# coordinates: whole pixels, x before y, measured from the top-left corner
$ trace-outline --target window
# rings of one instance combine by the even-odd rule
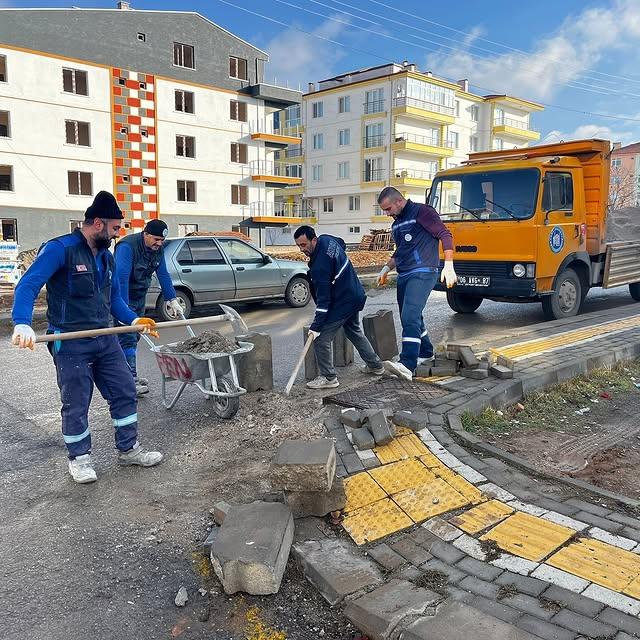
[[[233,120],[243,122],[247,122],[247,103],[234,100],[230,100],[230,119]]]
[[[194,93],[189,91],[179,90],[175,90],[175,110],[181,112],[194,114]]]
[[[366,148],[370,148],[383,146],[384,142],[383,122],[365,125],[365,135],[363,145]]]
[[[315,150],[319,150],[323,149],[324,146],[323,141],[323,135],[324,134],[321,133],[317,134],[313,134],[313,149]]]
[[[384,175],[382,167],[382,157],[377,157],[375,158],[369,158],[365,159],[364,164],[363,181],[367,182],[380,181],[384,180]]]
[[[130,183],[130,177],[128,174],[124,174],[123,176],[122,174],[122,179],[123,183]]]
[[[571,174],[555,172],[546,172],[544,180],[544,185],[542,201],[542,206],[544,211],[555,210],[571,211],[573,208],[573,193],[572,178]]]
[[[479,148],[479,144],[478,137],[476,136],[470,136],[469,141],[469,147],[471,152],[477,152]]]
[[[7,76],[7,59],[5,55],[0,55],[0,82],[6,82],[8,81]]]
[[[92,174],[88,172],[68,171],[68,193],[71,195],[91,196],[93,194],[92,181]]]
[[[334,203],[332,196],[327,198],[323,198],[323,212],[326,213],[332,213],[334,209],[333,207]]]
[[[349,229],[349,233],[356,234],[362,233],[361,232],[361,227],[359,226],[350,226]]]
[[[143,176],[141,179],[142,184],[145,185],[149,184],[149,177]]]
[[[248,187],[245,185],[231,185],[231,204],[248,205]]]
[[[194,53],[194,47],[190,45],[174,42],[173,49],[173,62],[175,66],[177,66],[194,69],[195,68]]]
[[[10,112],[6,111],[0,111],[0,137],[11,137],[10,124]]]
[[[323,117],[323,103],[321,100],[320,102],[316,102],[312,103],[312,110],[313,118],[318,118]]]
[[[349,203],[348,205],[349,211],[359,211],[360,209],[360,196],[349,196]]]
[[[375,90],[366,91],[364,110],[365,114],[382,112],[384,109],[384,88],[374,89]]]
[[[189,136],[180,135],[176,135],[176,155],[182,157],[195,158],[195,137]]]
[[[240,240],[234,239],[220,239],[219,241],[232,264],[264,264],[263,254],[255,248]]]
[[[141,129],[140,131],[140,135],[143,137],[148,137],[148,130],[146,129]]]
[[[500,138],[494,138],[493,143],[493,150],[503,150],[504,148],[504,140]]]
[[[77,94],[78,95],[88,95],[87,72],[80,70],[67,68],[63,68],[63,88],[64,92]]]
[[[613,159],[611,163],[612,164],[612,168],[620,168],[622,163],[620,158],[615,158],[617,159]]]
[[[459,147],[459,134],[456,132],[449,131],[447,134],[447,138],[448,146],[452,148],[458,149]]]
[[[122,128],[121,126],[119,133],[126,136],[127,135],[129,131],[128,127],[124,126]]]
[[[197,223],[178,223],[178,236],[183,237],[190,233],[194,233],[198,232],[198,228],[199,228]]]
[[[247,61],[248,60],[231,56],[229,59],[229,77],[244,80],[248,80],[247,69]]]
[[[89,124],[90,123],[70,120],[65,120],[66,143],[68,144],[82,146],[90,146],[90,141]]]
[[[350,112],[350,99],[349,95],[344,97],[340,97],[339,100],[339,113],[345,113]]]
[[[248,148],[247,144],[237,143],[231,143],[230,147],[231,155],[231,162],[246,164],[248,160]]]
[[[213,239],[201,239],[197,240],[187,240],[178,253],[177,258],[179,264],[208,265],[225,265],[226,262],[219,248]]]
[[[118,84],[121,86],[125,86],[126,84],[126,78],[122,77],[119,77],[118,80]]]
[[[139,89],[141,90],[145,90],[147,89],[147,85],[146,82],[139,82]]]
[[[458,117],[460,116],[460,101],[456,100],[455,99],[454,106],[455,112],[455,116]]]
[[[315,181],[320,181],[324,178],[323,177],[322,165],[313,165],[312,168],[312,180]]]
[[[13,191],[13,181],[12,166],[4,165],[0,165],[0,191]]]
[[[472,121],[477,122],[479,121],[479,110],[480,110],[478,105],[472,105],[470,108],[470,117]]]
[[[503,125],[505,120],[505,113],[503,109],[501,108],[495,108],[494,113],[494,124],[497,125]]]
[[[338,166],[337,177],[339,179],[349,179],[349,161],[338,162]]]
[[[177,180],[177,200],[180,202],[196,202],[196,182],[188,180]]]
[[[142,42],[146,42],[146,34],[138,31],[137,36],[138,41]]]
[[[350,129],[341,129],[343,130],[339,130],[339,137],[338,142],[339,146],[346,146],[350,144]]]

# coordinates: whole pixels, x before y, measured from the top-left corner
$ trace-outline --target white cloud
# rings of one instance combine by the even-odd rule
[[[510,51],[506,53],[489,57],[472,57],[469,47],[473,45],[473,40],[468,37],[457,51],[451,53],[439,52],[427,57],[427,64],[436,74],[454,78],[468,77],[472,84],[489,89],[541,100],[548,99],[568,83],[577,81],[599,86],[602,81],[585,72],[595,67],[605,54],[616,49],[635,48],[640,36],[640,3],[635,0],[618,0],[609,8],[588,8],[578,15],[567,17],[554,34],[540,41],[533,51],[525,54]],[[633,92],[640,94],[640,86]],[[477,37],[477,30],[472,33]]]
[[[264,48],[269,53],[270,61],[265,71],[265,77],[269,81],[277,80],[278,84],[282,84],[286,81],[291,88],[299,87],[305,92],[309,81],[318,81],[334,75],[333,70],[337,62],[347,55],[347,51],[343,48],[314,36],[335,40],[344,34],[349,32],[349,25],[327,20],[312,31],[313,35],[289,28],[281,32],[270,41]],[[340,13],[337,17],[345,23],[349,20]]]
[[[541,144],[572,140],[596,138],[608,140],[615,142],[620,142],[624,145],[636,142],[639,137],[637,127],[635,131],[631,130],[613,129],[605,125],[588,124],[579,126],[571,132],[563,132],[559,130],[552,130],[541,140]]]

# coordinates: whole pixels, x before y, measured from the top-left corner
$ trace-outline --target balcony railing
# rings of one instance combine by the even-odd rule
[[[373,134],[375,135],[370,135],[363,137],[363,148],[371,148],[380,147],[384,145],[384,134]]]
[[[384,111],[384,104],[385,102],[383,98],[382,100],[378,100],[370,101],[364,103],[364,113],[367,114],[379,113]]]
[[[398,97],[393,100],[393,107],[411,107],[442,114],[447,115],[452,117],[455,116],[455,108],[436,103],[425,101],[411,97]]]
[[[268,118],[249,122],[249,133],[250,135],[262,133],[263,134],[284,136],[293,137],[302,137],[302,129],[300,125],[296,125],[288,127],[282,127],[276,128],[272,119]]]
[[[435,175],[436,171],[426,170],[419,170],[411,168],[395,168],[392,174],[394,178],[407,178],[423,180],[432,180]]]
[[[298,164],[289,164],[282,162],[276,162],[264,160],[257,160],[249,162],[250,175],[253,176],[259,175],[270,176],[289,177],[302,178],[302,165]]]
[[[289,147],[283,150],[277,151],[273,154],[276,160],[281,160],[285,158],[295,158],[303,156],[303,150],[301,146],[297,146],[293,147]]]
[[[428,146],[454,148],[454,146],[452,142],[448,140],[441,141],[439,136],[423,136],[412,133],[399,132],[395,134],[395,142],[409,142]]]
[[[263,216],[274,217],[286,217],[311,218],[316,216],[316,212],[306,204],[283,202],[252,202],[249,206],[250,215],[253,217]]]
[[[365,169],[363,172],[363,182],[369,182],[384,181],[386,172],[384,169]]]
[[[528,122],[505,117],[501,117],[494,120],[494,126],[507,126],[523,130],[531,130]]]
[[[380,206],[376,204],[374,204],[373,206],[372,204],[373,214],[375,216],[388,216],[388,214],[380,208]]]

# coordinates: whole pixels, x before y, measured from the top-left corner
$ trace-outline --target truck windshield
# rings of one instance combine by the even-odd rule
[[[536,168],[525,169],[463,173],[435,178],[430,193],[429,204],[437,210],[444,221],[480,220],[484,221],[503,220],[523,220],[533,217],[536,205],[540,175]]]

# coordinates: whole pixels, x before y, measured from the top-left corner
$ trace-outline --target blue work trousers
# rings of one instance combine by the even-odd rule
[[[91,436],[88,420],[88,412],[95,385],[108,403],[115,431],[116,448],[122,451],[129,451],[137,441],[137,403],[135,383],[115,335],[48,343],[56,369],[62,404],[61,412],[63,437],[70,459],[89,453],[91,449]]]
[[[432,272],[418,272],[399,277],[397,281],[397,299],[399,307],[402,329],[402,347],[399,361],[413,373],[417,366],[418,357],[428,358],[433,356],[434,349],[427,332],[422,314],[429,296],[437,281],[438,271]]]
[[[140,332],[118,334],[119,342],[134,380],[137,378],[137,358],[136,360],[137,345],[140,339]],[[145,301],[146,295],[140,300],[129,301],[129,308],[139,317],[143,316],[146,308]]]

